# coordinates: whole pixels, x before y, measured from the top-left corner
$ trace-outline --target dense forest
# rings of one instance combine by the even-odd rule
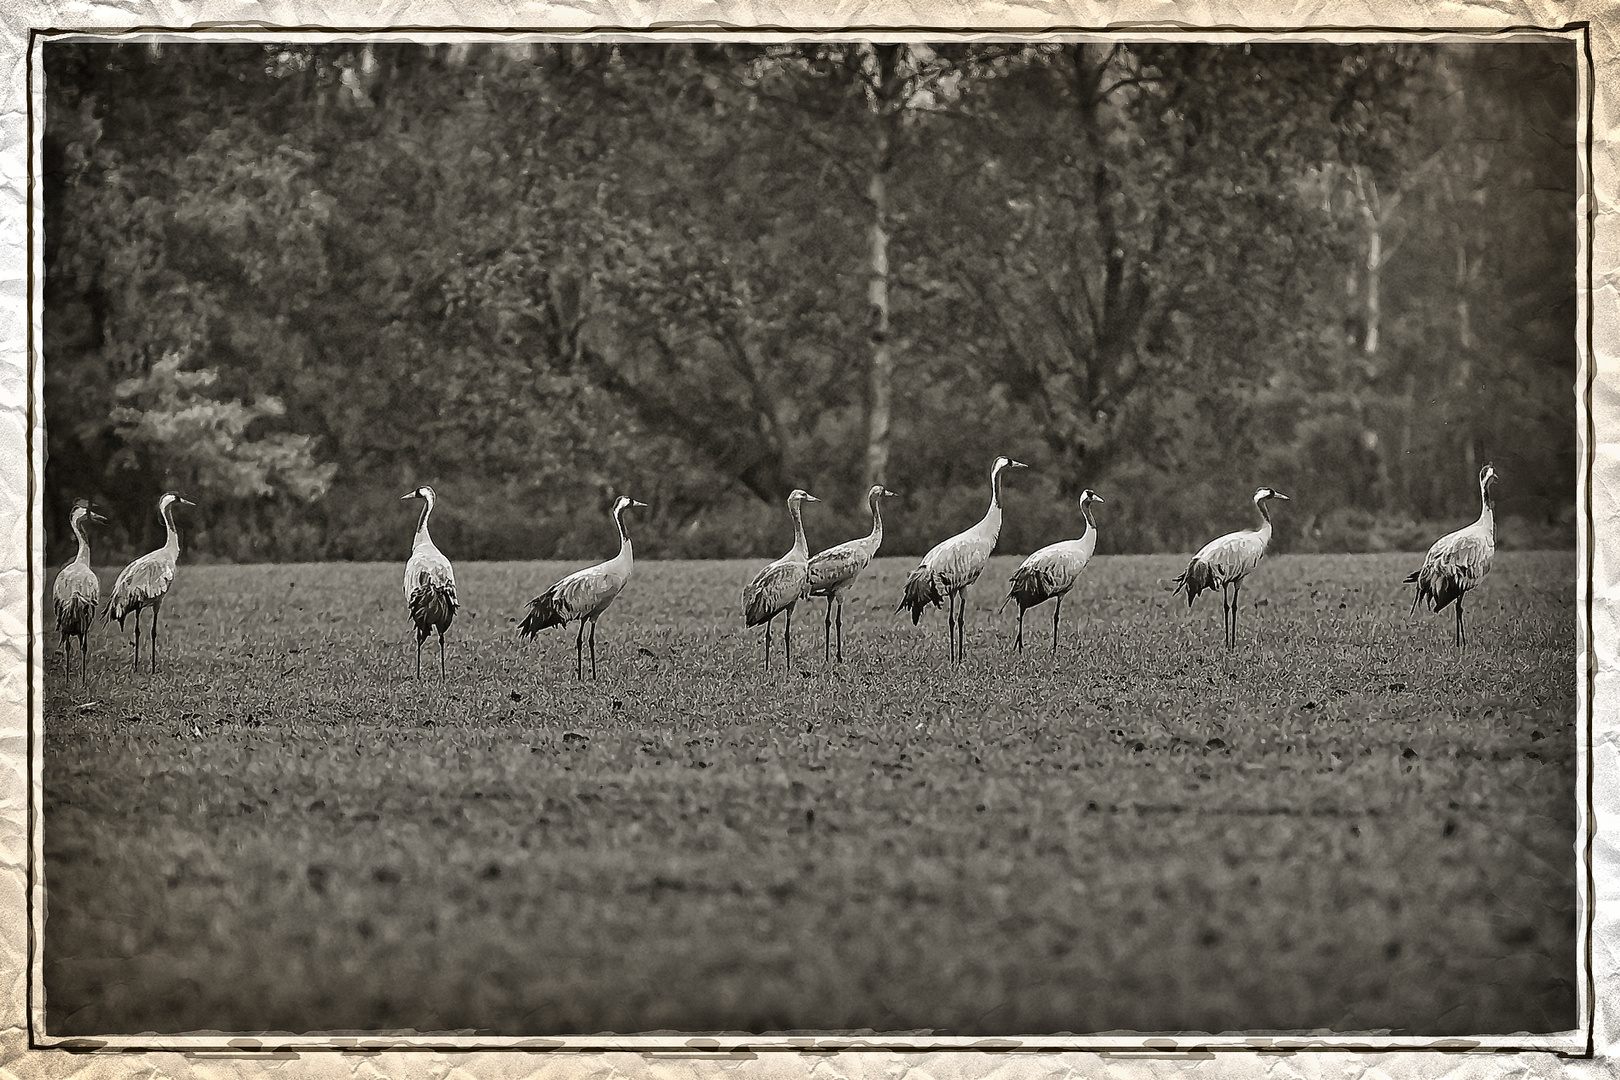
[[[434,536],[451,558],[586,558],[612,549],[611,498],[622,491],[653,505],[636,523],[639,553],[657,557],[776,556],[792,538],[782,498],[799,485],[826,501],[806,516],[815,547],[863,533],[866,484],[895,488],[885,552],[917,553],[982,513],[990,461],[1004,451],[1033,466],[1010,481],[1002,550],[1020,552],[1079,531],[1074,497],[1086,486],[1103,493],[1099,552],[1176,551],[1248,522],[1247,495],[1264,482],[1295,497],[1279,517],[1280,550],[1416,550],[1477,512],[1477,468],[1492,459],[1500,473],[1500,543],[1522,547],[1572,543],[1575,464],[1575,56],[1571,43],[1330,44],[998,43],[115,43],[47,42],[43,176],[45,507],[53,562],[67,553],[66,509],[87,496],[108,515],[98,562],[157,543],[156,495],[178,487],[200,504],[184,517],[192,558],[298,560],[403,558],[415,517],[397,498],[422,482],[440,491]]]

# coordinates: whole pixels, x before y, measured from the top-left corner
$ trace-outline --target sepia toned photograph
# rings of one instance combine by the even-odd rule
[[[1589,371],[1577,334],[1582,52],[1573,33],[1385,38],[1134,36],[673,38],[55,33],[33,49],[44,560],[33,581],[44,634],[38,758],[40,1036],[64,1040],[188,1032],[443,1033],[501,1038],[732,1032],[997,1037],[1173,1033],[1342,1033],[1396,1038],[1549,1035],[1584,1026],[1577,769],[1589,597],[1579,572]]]

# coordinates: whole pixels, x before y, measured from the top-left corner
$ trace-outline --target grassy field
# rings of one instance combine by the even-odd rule
[[[911,560],[879,560],[845,610],[846,664],[822,665],[820,605],[799,611],[793,677],[761,671],[761,645],[737,612],[753,563],[646,563],[598,630],[600,681],[575,683],[572,628],[521,644],[514,631],[523,603],[571,565],[459,565],[463,607],[449,640],[450,678],[411,679],[412,645],[395,565],[183,566],[169,602],[158,677],[129,675],[129,640],[97,626],[88,690],[62,682],[60,656],[48,659],[44,753],[45,856],[49,899],[44,958],[49,1031],[61,1034],[200,1030],[474,1029],[508,1035],[662,1030],[923,1029],[960,1034],[1320,1028],[1442,1035],[1574,1027],[1574,556],[1506,553],[1471,602],[1468,652],[1452,648],[1450,617],[1409,616],[1401,580],[1418,556],[1285,556],[1266,561],[1247,587],[1238,649],[1223,650],[1218,601],[1191,612],[1166,587],[1182,558],[1100,557],[1064,610],[1064,647],[1051,661],[1049,607],[1031,612],[1023,657],[1010,654],[1014,612],[993,613],[1017,558],[998,558],[969,599],[966,664],[948,666],[943,611],[918,626],[890,613]]]

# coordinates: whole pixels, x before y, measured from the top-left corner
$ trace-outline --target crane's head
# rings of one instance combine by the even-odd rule
[[[1488,463],[1482,467],[1480,474],[1480,482],[1482,487],[1489,484],[1493,484],[1498,480],[1498,476],[1492,464]]]
[[[87,520],[97,523],[105,524],[107,519],[91,509],[91,504],[86,499],[77,499],[74,504],[70,517],[70,522],[75,524],[83,520]]]
[[[171,506],[177,504],[188,506],[197,505],[173,490],[165,493],[160,497],[158,508],[161,514]]]
[[[421,499],[430,502],[434,500],[435,494],[432,488],[424,485],[417,488],[400,497],[400,501],[405,501],[413,499]]]
[[[878,499],[885,497],[899,497],[897,494],[885,488],[882,484],[871,486],[869,493],[869,503],[875,505]]]
[[[1265,500],[1278,499],[1285,501],[1290,501],[1290,497],[1280,492],[1268,487],[1259,487],[1253,496],[1253,500],[1257,505]]]
[[[998,457],[993,465],[992,476],[996,475],[1006,468],[1028,468],[1027,464],[1014,460],[1004,455]]]
[[[801,489],[794,489],[789,495],[787,500],[790,506],[794,506],[807,502],[818,502],[821,500]]]
[[[649,505],[626,496],[621,495],[616,500],[612,511],[615,516],[619,515],[625,510],[631,508],[645,508]]]
[[[1082,492],[1079,499],[1081,507],[1084,508],[1094,503],[1100,503],[1105,501],[1102,497],[1098,495],[1092,490],[1088,488]]]

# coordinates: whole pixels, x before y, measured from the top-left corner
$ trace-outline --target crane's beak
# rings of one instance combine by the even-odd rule
[[[1030,468],[1027,464],[1014,460],[1010,460],[1008,467],[1015,468]]]
[[[631,499],[630,506],[636,508],[648,508],[649,504]]]
[[[94,522],[102,524],[106,524],[107,520],[105,517],[93,511],[87,511],[87,515],[88,519]]]
[[[177,497],[176,501],[182,505],[195,507],[197,504],[190,500],[183,497]]]
[[[1103,497],[1094,493],[1092,496],[1092,501],[1100,503],[1106,501]]]
[[[1290,497],[1283,493],[1274,491],[1272,497],[1278,499],[1285,501],[1291,501]]]
[[[885,488],[880,494],[884,497],[900,497],[899,494]]]
[[[416,492],[413,491],[400,497],[400,501],[405,501],[419,497]]]
[[[806,492],[804,496],[804,501],[809,502],[820,502],[820,499]]]

